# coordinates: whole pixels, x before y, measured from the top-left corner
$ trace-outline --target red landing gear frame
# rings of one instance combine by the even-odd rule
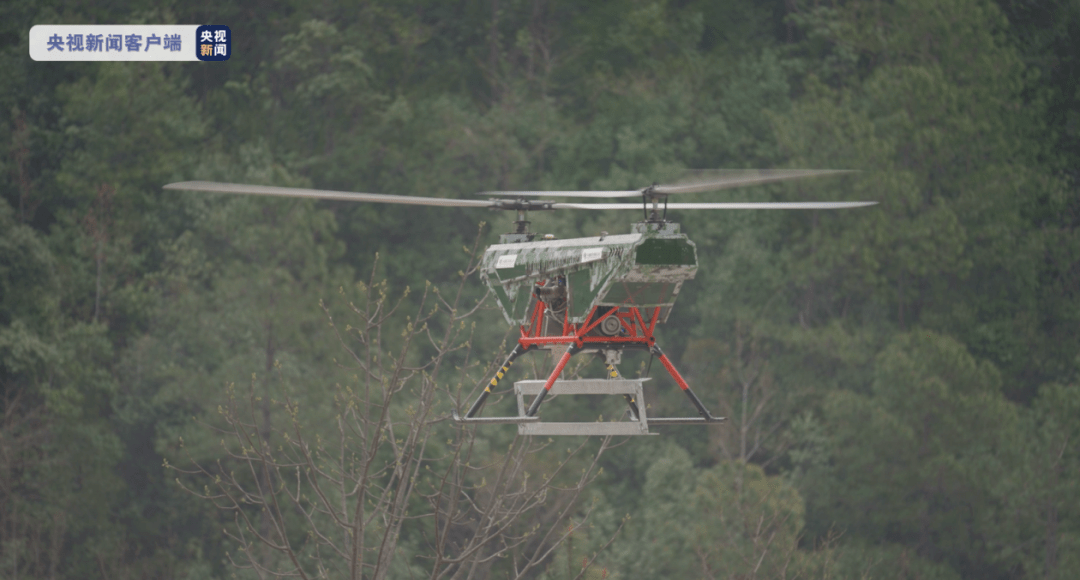
[[[616,307],[594,307],[585,318],[586,322],[578,324],[569,323],[568,314],[564,314],[562,336],[541,336],[546,305],[538,299],[532,315],[529,327],[521,326],[521,335],[516,346],[463,418],[455,410],[453,414],[455,421],[462,422],[507,423],[536,421],[539,407],[564,369],[571,356],[589,347],[607,350],[642,349],[648,351],[657,357],[697,410],[701,418],[649,418],[649,423],[662,424],[721,423],[725,418],[712,416],[668,358],[655,343],[654,332],[662,307],[653,307],[648,324],[642,315],[642,309],[633,305],[625,313]],[[487,419],[476,417],[493,388],[503,379],[516,358],[543,345],[568,344],[568,349],[562,356],[546,381],[544,387],[532,402],[524,417]],[[620,336],[587,335],[611,316],[617,317],[621,325]],[[631,418],[637,421],[639,414],[635,402],[628,396]],[[609,308],[606,313],[593,319],[599,308]],[[610,367],[611,377],[618,377],[617,371]]]

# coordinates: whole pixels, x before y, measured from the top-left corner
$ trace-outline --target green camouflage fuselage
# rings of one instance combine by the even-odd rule
[[[641,222],[633,225],[633,233],[596,237],[497,244],[487,248],[481,263],[481,277],[494,293],[508,323],[529,325],[536,299],[533,291],[538,283],[542,290],[565,286],[565,292],[560,290],[565,305],[567,323],[582,323],[594,307],[661,307],[660,321],[666,320],[684,281],[694,278],[697,268],[696,246],[680,232],[678,224]]]

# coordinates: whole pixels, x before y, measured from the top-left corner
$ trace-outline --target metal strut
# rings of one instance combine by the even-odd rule
[[[455,409],[452,411],[455,421],[461,422],[467,420],[477,420],[475,417],[480,410],[492,390],[505,375],[513,364],[514,360],[529,351],[538,348],[534,345],[524,346],[519,343],[515,347],[511,352],[500,369],[496,373],[466,414],[464,418],[460,417]],[[493,421],[483,421],[486,422],[495,422]]]
[[[572,343],[559,361],[554,370],[547,380],[543,388],[534,399],[527,412],[525,417],[535,417],[540,405],[549,392],[568,362],[571,356],[583,350]]]
[[[615,365],[616,364],[609,359],[613,358],[599,351],[596,355],[604,361],[609,380],[619,380],[622,378]],[[633,395],[629,394],[623,394],[623,398],[627,402],[629,409],[628,411],[631,421],[640,421],[640,412],[638,408],[637,403]]]
[[[650,352],[658,358],[668,372],[680,387],[690,400],[697,410],[701,418],[696,420],[688,419],[678,419],[666,420],[663,418],[656,418],[650,419],[650,422],[660,424],[666,423],[671,424],[683,424],[696,422],[713,423],[719,423],[724,421],[725,417],[715,417],[706,409],[704,405],[692,390],[668,358],[662,351],[658,345],[654,344],[650,347]]]

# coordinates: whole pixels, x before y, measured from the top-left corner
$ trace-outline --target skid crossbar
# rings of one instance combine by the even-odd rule
[[[548,380],[523,380],[515,383],[515,387],[519,416],[526,417],[525,396],[539,396],[550,391],[551,396],[566,395],[629,395],[637,401],[643,401],[642,383],[650,378],[633,380],[621,379],[598,379],[556,380],[549,389],[545,388]],[[544,422],[518,423],[518,432],[522,435],[558,436],[565,435],[603,436],[608,435],[650,435],[644,406],[639,409],[639,420],[599,422]]]
[[[676,417],[648,418],[643,396],[643,382],[652,379],[603,379],[555,380],[550,389],[544,388],[549,380],[523,380],[515,383],[514,388],[518,410],[518,417],[461,417],[454,413],[456,422],[467,424],[517,424],[519,435],[559,436],[606,436],[657,435],[649,431],[649,425],[680,425],[721,423],[724,417]],[[526,396],[537,397],[548,393],[552,396],[565,395],[621,395],[636,403],[638,419],[588,422],[542,422],[538,416],[527,416]]]

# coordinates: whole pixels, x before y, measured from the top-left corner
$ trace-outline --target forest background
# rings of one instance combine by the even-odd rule
[[[509,216],[467,210],[277,200],[161,190],[167,182],[198,179],[463,198],[487,189],[635,189],[689,168],[829,168],[862,170],[852,176],[699,195],[688,200],[872,200],[874,208],[836,212],[716,212],[673,216],[697,244],[701,268],[660,337],[701,397],[730,421],[716,428],[671,427],[607,451],[581,502],[594,505],[588,528],[531,572],[532,577],[726,577],[1067,578],[1080,568],[1080,20],[1080,4],[1069,0],[701,1],[618,0],[600,3],[534,0],[364,2],[351,5],[272,0],[235,5],[208,1],[107,3],[12,0],[0,11],[0,578],[226,578],[231,516],[183,490],[180,469],[222,454],[214,431],[230,385],[332,399],[342,352],[323,311],[345,305],[373,269],[390,294],[458,281],[479,228],[483,247],[509,226]],[[40,63],[28,59],[28,29],[36,23],[226,23],[234,33],[234,56],[226,63]],[[636,215],[534,215],[534,230],[566,237],[624,231]],[[501,360],[507,330],[498,313],[484,308],[476,316],[473,356]],[[425,574],[422,541],[405,530],[396,565]],[[693,413],[656,372],[654,407],[668,415]],[[489,427],[476,435],[493,458],[506,448],[508,427]],[[300,419],[318,425],[326,409],[312,403]],[[507,566],[496,562],[474,576],[503,578]],[[483,286],[466,284],[466,300],[482,299]],[[463,399],[440,401],[443,416]]]

